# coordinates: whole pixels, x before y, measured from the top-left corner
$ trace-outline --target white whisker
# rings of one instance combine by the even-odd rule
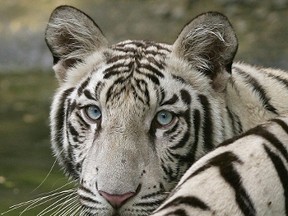
[[[83,216],[88,215],[88,209],[83,208],[85,209],[81,208],[84,210],[81,211],[79,216]]]
[[[73,206],[62,214],[59,216],[71,216],[71,214],[69,213],[74,212],[73,215],[78,212],[81,207],[78,202],[78,200],[76,200],[71,204],[75,203],[75,202],[79,205],[75,205]],[[71,205],[72,204],[69,205],[70,207]]]
[[[80,206],[75,210],[74,214],[73,214],[69,216],[73,216],[79,213],[82,207],[83,206]]]
[[[76,204],[78,200],[77,198],[79,197],[75,196],[71,198],[70,197],[64,202],[60,205],[59,205],[57,210],[52,214],[49,216],[54,216],[61,215],[66,212],[66,210],[70,208],[70,206],[74,204],[74,203]]]
[[[33,192],[40,188],[42,185],[47,179],[51,173],[53,169],[54,168],[57,161],[57,159],[55,159],[54,163],[53,163],[51,168],[50,169],[48,173],[43,180],[32,192]]]
[[[36,201],[27,206],[24,210],[20,212],[20,216],[29,210],[30,210],[44,204],[57,198],[62,196],[64,194],[60,193],[57,193],[57,195],[55,194],[56,195],[51,195],[44,197],[39,198],[35,200]]]
[[[74,193],[66,195],[63,197],[59,199],[55,202],[50,205],[37,214],[37,216],[42,216],[48,213],[49,212],[50,212],[62,205],[64,203],[60,203],[64,200],[70,197],[74,194],[76,193],[74,191]]]
[[[73,189],[68,189],[70,190],[66,190],[58,192],[37,198],[11,206],[9,210],[0,214],[2,215],[6,214],[12,211],[20,208],[23,207],[27,206],[24,210],[20,212],[20,216],[21,215],[25,212],[36,207],[41,205],[52,200],[62,196],[68,193],[75,192],[75,190]]]
[[[61,192],[62,189],[69,185],[73,183],[74,182],[67,182],[67,183],[49,192],[44,193],[37,195],[42,197],[43,196],[48,196],[54,194],[58,192]],[[72,188],[70,189],[65,190],[63,191],[72,190],[76,190]]]

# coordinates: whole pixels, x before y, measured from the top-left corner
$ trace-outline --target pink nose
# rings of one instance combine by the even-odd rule
[[[99,194],[105,198],[114,208],[118,208],[122,206],[125,202],[126,201],[130,198],[134,196],[137,193],[133,192],[129,192],[124,194],[110,194],[103,191],[99,191]]]

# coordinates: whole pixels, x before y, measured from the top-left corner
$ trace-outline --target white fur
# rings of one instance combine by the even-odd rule
[[[86,15],[74,8],[66,7],[57,8],[52,14],[46,32],[46,40],[54,56],[60,59],[53,68],[60,80],[60,87],[55,95],[51,110],[51,130],[53,150],[61,165],[65,165],[65,160],[79,165],[74,178],[80,182],[79,195],[81,204],[91,207],[90,213],[108,216],[115,215],[115,209],[100,195],[99,190],[112,194],[123,194],[137,191],[137,195],[124,204],[116,213],[122,216],[149,215],[157,206],[136,207],[143,202],[159,203],[175,185],[190,165],[182,163],[175,157],[171,160],[167,157],[169,148],[180,141],[189,125],[180,114],[190,109],[189,122],[191,126],[187,143],[191,145],[198,139],[195,160],[208,153],[204,146],[205,137],[211,135],[204,133],[204,108],[199,95],[205,96],[210,106],[211,127],[213,132],[212,147],[242,131],[238,125],[233,131],[233,123],[226,108],[228,107],[236,119],[238,117],[244,131],[277,115],[264,108],[259,96],[235,70],[230,74],[229,66],[233,60],[237,47],[237,39],[230,24],[224,16],[217,13],[202,14],[185,27],[172,46],[165,44],[129,41],[124,41],[109,48],[108,43],[101,31]],[[282,99],[288,97],[288,88],[272,79],[267,74],[275,74],[288,80],[284,72],[270,69],[259,69],[240,63],[235,63],[241,70],[255,78],[264,89],[271,100],[269,102],[277,109],[278,115],[288,111],[288,102]],[[224,185],[216,170],[211,169],[195,179],[194,186],[200,190],[196,193],[203,193],[202,186],[213,192],[220,191],[210,186],[215,182],[222,191],[219,195],[230,197],[234,195]],[[160,110],[167,110],[176,113],[175,122],[165,128],[156,128],[155,134],[151,135],[150,130],[157,114]],[[101,122],[92,122],[85,116],[84,107],[90,105],[98,106],[102,113]],[[103,85],[98,99],[91,99],[77,92],[85,79],[87,83],[85,89],[95,96],[95,88],[100,81]],[[140,103],[135,96],[132,87],[139,88],[146,88],[149,95],[150,104]],[[161,91],[165,92],[166,100],[176,95],[178,99],[177,103],[170,105],[160,105],[157,96],[161,95]],[[160,85],[154,84],[148,75],[155,73],[146,68],[148,64],[163,74],[158,80]],[[117,75],[104,79],[104,70],[120,63]],[[199,137],[194,137],[195,129],[193,113],[197,109],[199,113]],[[175,140],[170,141],[167,133],[176,123],[180,123]],[[63,130],[59,132],[65,138],[57,140],[57,121],[64,116]],[[168,181],[169,177],[161,166],[163,160],[170,169],[171,175],[178,173],[174,180]],[[189,94],[191,99],[189,106],[181,99],[181,90]],[[63,107],[59,107],[62,102],[63,91],[73,88],[73,92],[64,101]],[[129,71],[132,77],[119,83],[114,83],[120,76],[124,77]],[[185,148],[173,149],[178,155],[186,155],[189,151]],[[111,88],[118,97],[113,100],[107,100],[108,94]],[[258,149],[250,149],[244,144],[243,156],[238,156],[245,160],[246,153]],[[70,123],[77,130],[79,137],[68,131]],[[74,110],[69,113],[68,101],[74,102]],[[145,81],[147,85],[141,84],[135,85],[136,79]],[[201,159],[192,169],[204,163],[206,159]],[[116,57],[117,61],[107,64],[108,59]],[[69,156],[68,148],[79,144],[78,148],[72,149]],[[146,95],[138,89],[137,93],[145,99]],[[252,163],[243,170],[247,169],[254,169]],[[64,108],[63,116],[56,115]],[[214,175],[215,179],[211,182],[209,175]],[[222,150],[219,148],[208,157]],[[91,126],[83,130],[85,123]],[[80,124],[79,115],[85,122]],[[264,160],[263,164],[269,165],[269,161]],[[81,195],[90,198],[81,200]],[[79,61],[68,63],[70,59]],[[182,78],[177,80],[173,75]],[[215,205],[221,204],[220,199]],[[233,209],[234,214],[239,210]],[[177,168],[177,163],[182,165]]]

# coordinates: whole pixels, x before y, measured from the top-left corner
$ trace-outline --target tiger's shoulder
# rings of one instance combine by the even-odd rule
[[[287,210],[287,193],[288,185],[287,181],[288,175],[287,169],[288,165],[288,117],[273,119],[266,123],[258,126],[241,135],[225,141],[214,150],[201,158],[187,171],[169,197],[156,212],[153,216],[175,215],[262,215],[284,215]]]

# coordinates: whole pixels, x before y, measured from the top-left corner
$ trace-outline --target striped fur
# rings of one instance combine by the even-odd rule
[[[125,216],[148,215],[157,208],[191,165],[202,156],[213,149],[215,145],[256,125],[288,111],[288,102],[282,99],[288,97],[288,75],[280,70],[257,68],[241,63],[232,64],[237,48],[237,38],[227,18],[216,12],[206,13],[197,17],[184,27],[174,44],[170,45],[146,41],[137,41],[127,40],[114,45],[109,45],[98,26],[84,13],[72,7],[62,6],[53,11],[46,30],[46,41],[54,58],[54,69],[60,84],[53,101],[50,115],[52,144],[53,152],[66,173],[79,184],[78,193],[84,215],[114,215]],[[87,117],[86,109],[91,106],[97,106],[101,112],[101,118],[94,121]],[[171,113],[172,121],[164,126],[160,125],[157,116],[162,110]],[[108,194],[118,200],[133,192],[133,195],[119,206],[115,206],[102,194]]]
[[[262,125],[256,127],[235,138],[227,140],[221,144],[214,150],[201,158],[187,171],[169,197],[155,212],[152,216],[175,216],[210,215],[220,216],[225,215],[276,215],[288,215],[288,117],[274,119]]]

